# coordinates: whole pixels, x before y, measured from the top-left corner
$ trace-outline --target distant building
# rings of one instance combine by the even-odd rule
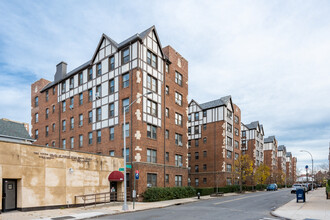
[[[293,184],[294,181],[292,173],[292,156],[291,152],[287,152],[286,155],[286,176],[287,184],[289,185]]]
[[[274,182],[274,176],[277,171],[278,164],[277,157],[278,143],[275,137],[276,136],[270,136],[266,138],[264,138],[264,164],[270,168],[270,173],[271,175],[269,181],[271,182],[269,183]]]
[[[278,170],[283,172],[286,176],[286,147],[284,145],[280,145],[279,147],[278,145],[278,152],[277,156],[278,162]]]
[[[296,168],[297,170],[296,166],[297,162],[297,158],[296,157],[292,157],[292,178],[293,182],[295,182],[297,178],[297,177]]]
[[[235,161],[240,155],[240,136],[241,112],[238,106],[233,103],[230,95],[216,100],[200,104],[193,100],[189,103],[188,118],[188,148],[189,170],[189,180],[194,187],[220,187],[237,183],[234,171],[234,165]]]
[[[6,141],[20,143],[27,143],[31,144],[35,141],[34,139],[30,137],[28,130],[29,130],[29,125],[26,123],[17,122],[2,118],[1,120],[0,118],[0,141]]]

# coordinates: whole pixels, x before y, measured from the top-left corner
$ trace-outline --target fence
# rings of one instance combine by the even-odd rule
[[[117,202],[123,202],[124,200],[124,193],[110,192],[107,192],[103,193],[91,194],[75,196],[75,204],[78,205],[84,204],[84,208],[87,205],[94,204],[96,207],[96,204],[104,203]],[[127,197],[128,200],[130,198],[130,194],[128,192]]]

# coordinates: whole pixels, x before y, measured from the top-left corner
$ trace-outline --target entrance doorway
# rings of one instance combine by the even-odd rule
[[[110,201],[117,201],[117,182],[112,181],[111,183],[110,181]]]
[[[3,179],[2,200],[2,211],[4,212],[14,210],[18,209],[17,208],[17,180],[9,179]]]

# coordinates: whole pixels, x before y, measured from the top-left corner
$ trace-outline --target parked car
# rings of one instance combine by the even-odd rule
[[[312,187],[311,183],[303,183],[305,184],[301,184],[305,187],[306,187],[307,191],[309,191],[313,188]]]
[[[276,191],[277,189],[277,185],[275,184],[268,184],[267,187],[267,191]]]
[[[306,186],[303,185],[305,184],[295,184],[293,185],[292,186],[291,193],[294,194],[292,193],[296,193],[296,189],[299,188],[304,188],[304,191],[307,192],[308,191]]]

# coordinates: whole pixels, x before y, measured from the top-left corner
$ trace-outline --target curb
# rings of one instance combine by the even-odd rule
[[[274,211],[272,211],[271,210],[270,215],[281,219],[282,220],[292,220],[292,219],[281,216],[274,213]]]

